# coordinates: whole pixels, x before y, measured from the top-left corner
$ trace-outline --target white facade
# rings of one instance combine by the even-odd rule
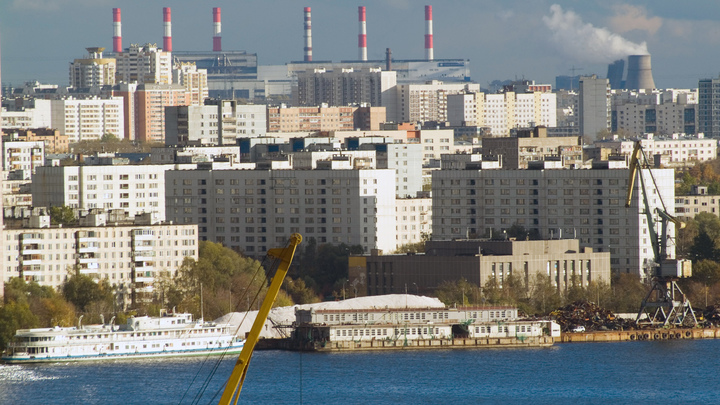
[[[629,273],[644,276],[645,262],[654,259],[640,192],[635,189],[631,208],[625,209],[624,204],[629,173],[624,169],[563,170],[434,170],[432,183],[433,209],[433,240],[446,240],[477,236],[488,236],[490,229],[499,232],[514,225],[521,226],[541,238],[578,238],[582,247],[589,247],[598,251],[611,253],[611,269],[615,272]],[[660,191],[651,188],[650,207],[661,207],[660,195],[670,213],[674,214],[674,172],[670,169],[656,169],[652,171]],[[674,244],[670,244],[668,251],[671,259],[675,252]],[[674,225],[669,223],[668,235],[674,236]]]
[[[450,126],[456,127],[463,126],[473,126],[477,125],[478,119],[478,112],[477,108],[476,95],[475,93],[467,93],[463,94],[453,94],[447,96],[447,118]]]
[[[198,69],[194,63],[181,63],[172,70],[173,76],[172,82],[184,86],[190,95],[190,105],[200,106],[203,105],[208,96],[207,69]]]
[[[428,197],[422,197],[418,198],[400,198],[396,199],[396,214],[397,220],[396,233],[397,243],[398,247],[403,245],[422,242],[428,238],[432,231],[432,198]]]
[[[669,137],[656,137],[652,134],[646,134],[639,138],[643,149],[648,159],[652,160],[654,155],[658,154],[668,157],[668,162],[675,163],[690,163],[706,161],[718,158],[718,143],[716,139],[704,139],[704,135],[692,136],[686,136],[682,134],[675,134]],[[611,148],[615,153],[628,156],[634,151],[635,139],[621,139],[616,134],[613,138],[595,142],[595,147],[602,147]]]
[[[143,225],[127,224],[116,226],[105,224],[100,226],[58,227],[5,229],[3,233],[5,263],[3,283],[14,277],[21,277],[28,281],[35,281],[44,286],[59,288],[69,275],[68,269],[79,268],[79,272],[101,280],[106,280],[115,287],[128,287],[134,280],[146,292],[153,292],[152,284],[157,276],[173,274],[180,266],[185,257],[198,258],[197,224],[180,225],[163,224]]]
[[[70,65],[70,86],[76,88],[80,88],[99,87],[105,85],[115,85],[117,67],[115,58],[103,58],[103,54],[104,48],[95,48],[87,48],[89,54],[87,58],[81,59],[75,59]]]
[[[28,180],[30,179],[36,168],[45,164],[45,145],[43,141],[34,141],[30,142],[16,141],[4,141],[2,144],[3,160],[2,165],[3,171],[10,172],[22,172],[22,178]]]
[[[557,105],[556,94],[544,92],[520,93],[507,92],[499,94],[476,94],[478,116],[477,125],[489,127],[493,136],[508,136],[511,129],[522,127],[531,127],[538,126],[555,127],[557,123]]]
[[[83,210],[98,208],[105,210],[120,209],[126,212],[131,217],[141,213],[157,213],[160,220],[165,220],[165,171],[171,169],[176,169],[176,165],[116,165],[39,167],[33,177],[32,189],[33,201],[36,207],[67,206]]]
[[[286,241],[290,234],[298,232],[306,239],[315,238],[318,243],[361,245],[367,253],[372,249],[394,250],[396,246],[395,233],[395,172],[387,169],[369,170],[171,170],[166,174],[167,218],[177,223],[198,223],[200,239],[215,241],[254,257],[263,257],[268,249]]]
[[[109,133],[114,135],[119,139],[124,138],[124,114],[123,99],[119,97],[113,97],[109,99],[64,99],[51,101],[51,126],[59,130],[60,134],[68,136],[69,142],[76,142],[101,139],[104,134]]]
[[[458,149],[454,142],[454,131],[449,129],[439,129],[437,130],[423,130],[419,131],[419,142],[422,146],[422,153],[423,163],[429,163],[429,161],[434,159],[439,161],[442,154],[454,154]]]
[[[8,111],[4,106],[2,109],[2,114],[0,114],[1,126],[4,129],[17,129],[40,128],[47,128],[52,127],[51,100],[45,100],[35,99],[33,102],[33,107],[26,107],[19,110],[14,110]]]
[[[231,100],[220,100],[217,105],[206,105],[176,106],[166,108],[165,137],[165,145],[237,145],[237,138],[265,136],[267,121],[267,110],[265,105],[243,105]]]
[[[129,48],[117,56],[117,82],[142,84],[146,83],[163,84],[172,84],[172,60],[171,53],[158,48],[156,44],[147,44],[143,45],[131,44]]]
[[[447,96],[453,94],[462,94],[468,92],[479,92],[480,88],[479,84],[469,83],[446,83],[434,80],[423,84],[398,84],[396,87],[395,111],[387,110],[386,115],[388,121],[401,122],[426,122],[430,121],[439,122],[444,122],[448,121],[447,109]]]

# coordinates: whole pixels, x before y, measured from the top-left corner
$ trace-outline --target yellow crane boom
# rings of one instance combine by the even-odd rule
[[[220,405],[228,405],[232,403],[236,404],[245,378],[254,348],[258,340],[263,327],[284,280],[295,253],[296,247],[302,242],[302,236],[296,233],[291,236],[287,246],[283,248],[270,249],[267,253],[268,256],[274,258],[279,262],[265,297],[251,329],[247,336],[242,350],[231,373],[219,402]]]

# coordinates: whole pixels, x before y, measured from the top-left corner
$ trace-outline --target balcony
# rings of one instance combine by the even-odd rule
[[[32,243],[34,244],[23,244],[21,251],[22,256],[23,255],[37,255],[41,253],[41,250],[38,244]]]
[[[42,264],[42,255],[36,254],[31,254],[29,255],[24,255],[22,256],[20,261],[23,266],[39,265]]]
[[[146,251],[136,251],[132,253],[133,257],[134,260],[138,262],[146,262],[154,260],[156,253],[157,252],[150,250]]]

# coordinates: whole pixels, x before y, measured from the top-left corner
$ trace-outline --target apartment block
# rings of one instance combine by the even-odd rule
[[[75,59],[70,65],[70,80],[69,82],[71,87],[79,88],[100,87],[106,85],[115,85],[117,66],[115,58],[103,58],[103,52],[106,48],[100,47],[85,48],[88,52],[88,57],[81,59]]]
[[[11,141],[4,138],[2,144],[2,171],[16,173],[19,178],[29,180],[37,167],[44,166],[45,162],[45,154],[44,143],[40,141],[29,142],[25,141]]]
[[[92,213],[81,219],[81,225],[73,227],[49,226],[49,216],[35,216],[30,218],[23,228],[5,229],[3,233],[5,262],[3,283],[14,277],[20,277],[27,281],[35,281],[44,286],[59,288],[76,268],[81,273],[99,280],[105,280],[112,286],[120,302],[130,301],[132,293],[146,297],[154,292],[154,281],[162,275],[170,276],[178,269],[186,257],[198,260],[197,224],[183,225],[150,221],[146,216],[131,220],[106,213]]]
[[[173,77],[172,83],[175,83],[184,86],[190,98],[190,105],[199,106],[203,105],[208,96],[208,80],[207,69],[198,69],[195,63],[178,63],[172,71]]]
[[[387,121],[402,122],[448,122],[447,103],[447,96],[453,94],[462,94],[470,92],[480,92],[480,84],[468,83],[446,83],[441,81],[434,80],[421,84],[397,84],[396,92],[395,108],[393,112],[388,106]]]
[[[588,77],[581,77],[579,83],[578,99],[579,119],[579,128],[581,136],[590,136],[593,140],[598,133],[611,129],[611,88],[608,79],[597,78],[596,74]]]
[[[667,164],[674,165],[693,165],[697,163],[718,158],[718,150],[717,139],[706,139],[703,134],[694,135],[674,134],[667,136],[656,136],[651,133],[646,133],[633,139],[622,138],[616,135],[610,138],[594,142],[596,147],[608,148],[617,154],[628,156],[632,153],[635,143],[639,140],[648,159],[654,161],[656,156],[661,159]]]
[[[60,153],[67,153],[69,150],[68,136],[60,134],[58,130],[49,128],[34,128],[32,129],[20,129],[16,130],[10,129],[4,131],[5,139],[24,142],[43,142],[44,151],[51,154]]]
[[[578,238],[582,247],[588,247],[597,252],[611,252],[611,266],[613,271],[643,276],[646,263],[653,259],[653,252],[648,232],[640,190],[634,190],[631,208],[625,208],[625,197],[627,192],[629,172],[624,162],[602,162],[592,169],[564,170],[478,170],[469,165],[465,170],[436,170],[432,174],[433,222],[433,240],[449,240],[470,237],[487,237],[515,225],[527,229],[532,237],[545,239],[562,238]],[[661,198],[668,210],[673,215],[674,187],[674,173],[672,169],[652,169],[657,188],[649,187],[651,207],[661,207]],[[667,234],[674,238],[674,225],[670,223]],[[668,247],[670,257],[674,256],[674,244]],[[645,178],[651,174],[646,169]],[[610,168],[616,163],[618,168]]]
[[[344,68],[333,70],[328,70],[324,68],[318,68],[297,73],[297,88],[296,93],[298,106],[314,106],[324,104],[335,106],[365,105],[377,107],[382,106],[387,106],[388,102],[394,99],[391,94],[394,90],[397,80],[395,71],[384,71],[379,67],[362,69]]]
[[[172,60],[171,53],[158,48],[156,44],[146,44],[144,45],[132,44],[123,52],[116,55],[117,65],[117,83],[156,84],[169,84],[173,83],[172,68]]]
[[[385,108],[357,107],[350,106],[344,107],[335,107],[323,105],[319,107],[287,107],[283,105],[279,107],[267,107],[267,132],[271,133],[286,132],[344,131],[352,131],[358,128],[362,130],[379,130],[379,123],[385,122]],[[373,124],[378,123],[378,129],[359,125]]]
[[[236,145],[238,138],[265,136],[267,123],[265,105],[247,105],[239,104],[234,100],[211,100],[207,105],[197,106],[182,106],[166,107],[165,112],[165,144],[182,146],[193,145]]]
[[[715,215],[720,215],[720,195],[712,195],[708,194],[708,188],[704,186],[692,186],[691,193],[685,196],[676,196],[675,201],[675,211],[678,217],[683,217],[690,220],[700,213],[709,213]]]
[[[117,96],[105,99],[99,98],[82,99],[66,98],[51,101],[51,126],[59,131],[61,135],[67,136],[70,143],[92,140],[99,140],[107,133],[112,134],[121,139],[125,131],[124,124],[124,112],[123,100]]]
[[[130,217],[143,213],[156,213],[161,221],[165,219],[165,190],[164,181],[166,170],[177,168],[174,164],[158,165],[111,165],[105,164],[89,166],[50,166],[38,167],[32,180],[32,191],[34,206],[39,207],[66,206],[82,210],[100,209],[107,210],[118,209],[123,211]]]
[[[495,155],[502,156],[502,168],[507,169],[527,169],[529,162],[555,158],[560,159],[564,167],[579,167],[583,161],[583,151],[582,142],[579,137],[547,137],[547,127],[536,127],[532,129],[517,130],[517,136],[505,137],[491,137],[483,139],[482,150],[484,155]]]
[[[428,196],[417,197],[397,198],[395,207],[397,220],[396,231],[397,247],[408,244],[418,243],[429,239],[432,229],[432,199]]]
[[[314,238],[319,243],[361,245],[366,252],[375,249],[394,250],[396,246],[395,233],[396,224],[394,171],[389,169],[365,170],[341,169],[331,170],[331,166],[314,170],[262,170],[214,169],[204,166],[194,170],[171,170],[166,173],[167,218],[175,223],[186,224],[199,224],[199,239],[220,242],[235,250],[254,257],[263,257],[268,249],[286,241],[290,233],[299,232],[305,239]]]

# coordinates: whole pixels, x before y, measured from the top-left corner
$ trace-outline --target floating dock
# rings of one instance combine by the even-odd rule
[[[319,341],[299,342],[288,339],[264,339],[258,342],[257,350],[283,350],[317,352],[355,351],[372,350],[397,350],[479,348],[515,348],[548,347],[554,344],[553,338],[549,336],[538,336],[521,339],[513,337],[497,338],[463,338],[441,339],[412,339],[353,341]]]
[[[563,333],[560,338],[554,338],[557,343],[585,342],[606,342],[629,341],[645,341],[691,339],[716,339],[720,338],[720,328],[689,329],[649,329],[622,331],[598,331],[579,333]]]

